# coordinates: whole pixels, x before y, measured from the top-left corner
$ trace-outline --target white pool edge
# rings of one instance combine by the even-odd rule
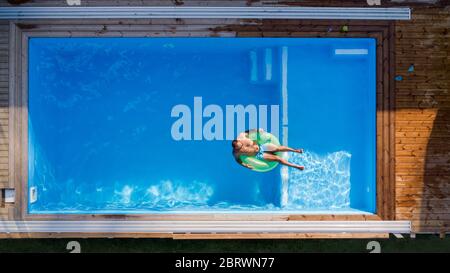
[[[339,7],[281,7],[277,6],[257,7],[153,7],[136,6],[132,7],[68,7],[8,7],[0,8],[0,20],[29,19],[96,19],[105,18],[112,19],[116,18],[125,19],[129,18],[133,19],[146,18],[178,18],[195,19],[199,18],[220,19],[228,18],[249,19],[341,19],[364,20],[411,20],[411,11],[409,7],[393,8],[385,8],[363,7],[359,8]]]
[[[44,232],[67,233],[174,233],[384,233],[407,234],[411,233],[411,221],[0,221],[0,233],[40,233]]]

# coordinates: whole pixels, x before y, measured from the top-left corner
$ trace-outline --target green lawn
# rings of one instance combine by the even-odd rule
[[[69,241],[78,241],[81,245],[81,252],[194,252],[319,252],[323,253],[330,252],[370,252],[366,248],[368,242],[373,240],[361,240],[357,239],[345,240],[332,240],[328,239],[324,240],[272,240],[183,240],[161,239],[19,239],[0,239],[0,253],[9,252],[68,252],[65,247]],[[417,239],[398,239],[394,238],[377,240],[381,246],[381,252],[450,252],[450,235],[444,239],[440,239],[437,235],[417,235]]]

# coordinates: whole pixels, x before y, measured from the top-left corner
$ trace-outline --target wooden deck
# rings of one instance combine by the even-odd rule
[[[397,74],[403,76],[403,81],[396,81],[396,219],[405,219],[412,220],[414,229],[418,231],[436,232],[449,231],[450,217],[450,9],[415,9],[413,13],[413,20],[409,22],[397,22],[396,27],[396,66]],[[415,72],[407,72],[412,64]]]
[[[386,22],[313,21],[285,20],[190,20],[136,20],[118,21],[104,20],[82,21],[25,21],[17,22],[23,27],[35,31],[62,33],[70,26],[71,33],[90,33],[99,36],[119,36],[132,29],[135,36],[228,36],[235,37],[262,36],[280,37],[287,36],[298,37],[304,35],[307,29],[309,36],[318,37],[336,36],[341,37],[356,35],[362,36],[379,35],[383,39],[392,39],[391,50],[383,55],[383,62],[387,61],[395,71],[394,75],[384,74],[383,85],[396,85],[392,97],[396,100],[391,109],[377,114],[395,119],[390,128],[395,129],[392,147],[386,146],[387,152],[395,153],[395,160],[383,163],[388,170],[391,164],[394,171],[388,173],[390,177],[377,177],[377,181],[386,180],[387,189],[379,188],[379,193],[390,192],[389,200],[378,208],[385,211],[385,217],[398,220],[412,220],[414,232],[449,232],[450,218],[450,22],[450,9],[443,0],[434,5],[422,4],[413,4],[412,21],[396,22],[387,28]],[[0,21],[0,188],[18,187],[10,178],[11,162],[10,151],[14,141],[9,131],[10,109],[9,103],[10,97],[9,74],[10,21]],[[362,1],[310,1],[302,1],[302,5],[361,6]],[[207,5],[264,5],[260,1],[209,1]],[[0,206],[0,219],[17,219],[14,206]],[[206,1],[154,1],[152,4],[171,5],[175,2],[179,5],[205,5]],[[29,1],[28,6],[38,5],[51,6],[62,5],[60,0],[45,0],[43,1]],[[292,215],[279,218],[287,220],[305,220],[316,219],[322,216],[310,216]],[[142,1],[126,0],[108,1],[112,5],[142,5]],[[350,25],[349,33],[339,33],[340,25]],[[81,1],[88,5],[96,5],[99,1]],[[403,76],[401,80],[394,81],[395,75]],[[281,1],[285,4],[294,5],[293,1]],[[398,5],[385,1],[387,6]],[[386,29],[394,29],[390,35]],[[304,237],[296,234],[295,238]],[[2,2],[0,6],[9,5]],[[328,215],[326,219],[335,218]],[[389,210],[394,209],[391,216]]]

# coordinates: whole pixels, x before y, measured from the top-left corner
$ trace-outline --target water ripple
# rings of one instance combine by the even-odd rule
[[[284,208],[291,209],[341,209],[350,207],[350,170],[351,154],[345,151],[340,151],[321,156],[311,152],[306,152],[303,154],[291,154],[289,161],[306,167],[304,171],[291,168],[289,170],[289,178],[287,187],[287,202]]]

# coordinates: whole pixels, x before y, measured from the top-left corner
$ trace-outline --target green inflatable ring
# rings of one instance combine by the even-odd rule
[[[240,157],[241,161],[253,167],[252,170],[259,172],[267,172],[275,168],[279,164],[278,162],[262,160],[259,159],[255,156],[251,156],[241,155]],[[259,145],[264,145],[262,144],[270,143],[280,147],[280,141],[273,135],[269,133],[265,132],[249,132],[249,138],[254,141]],[[277,151],[276,155],[281,155],[281,153]]]

